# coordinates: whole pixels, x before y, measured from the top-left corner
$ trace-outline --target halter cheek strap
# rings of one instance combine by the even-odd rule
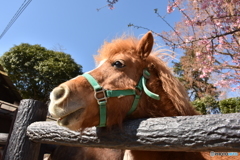
[[[93,88],[94,90],[94,96],[99,106],[100,114],[100,124],[96,127],[104,127],[106,126],[107,114],[106,108],[107,100],[108,98],[113,97],[119,97],[131,95],[134,95],[135,97],[131,108],[127,114],[128,115],[132,113],[136,109],[141,96],[143,90],[149,97],[150,97],[157,100],[160,100],[160,96],[148,90],[146,86],[146,82],[149,77],[150,77],[150,73],[146,70],[143,71],[143,75],[140,79],[136,87],[136,90],[131,89],[123,90],[106,90],[99,85],[98,83],[90,74],[86,73],[82,75],[82,76],[86,78]]]

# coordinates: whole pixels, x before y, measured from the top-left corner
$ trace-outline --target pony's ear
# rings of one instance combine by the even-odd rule
[[[149,55],[151,53],[154,41],[153,35],[152,35],[151,31],[150,31],[146,33],[140,40],[138,44],[136,50],[137,48],[137,52],[139,56],[143,59],[146,59]]]

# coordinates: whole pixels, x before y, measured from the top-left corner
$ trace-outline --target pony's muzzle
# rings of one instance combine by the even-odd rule
[[[53,90],[50,95],[50,99],[52,103],[53,101],[55,104],[59,104],[66,100],[70,92],[70,90],[67,85],[61,85],[57,87],[53,89]]]

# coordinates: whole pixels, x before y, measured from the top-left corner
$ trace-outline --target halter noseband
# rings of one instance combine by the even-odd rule
[[[86,73],[85,72],[82,76],[86,78],[93,88],[95,93],[94,94],[95,100],[96,98],[98,105],[99,103],[100,117],[100,124],[96,127],[104,127],[106,126],[106,122],[107,116],[106,109],[107,99],[111,97],[120,97],[124,96],[133,95],[135,96],[131,109],[129,110],[127,114],[129,115],[130,114],[136,109],[142,93],[142,90],[150,97],[157,100],[160,100],[160,96],[152,92],[147,89],[146,84],[147,79],[149,79],[150,75],[150,74],[146,69],[144,70],[143,71],[143,75],[140,79],[136,87],[136,90],[131,89],[123,90],[106,90],[98,84],[98,83],[90,74]],[[102,96],[103,97],[99,98],[98,94],[102,94]]]

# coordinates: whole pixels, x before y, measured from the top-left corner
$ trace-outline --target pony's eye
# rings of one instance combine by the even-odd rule
[[[116,61],[111,65],[114,66],[116,68],[121,68],[125,67],[124,61],[122,60],[118,60]]]

